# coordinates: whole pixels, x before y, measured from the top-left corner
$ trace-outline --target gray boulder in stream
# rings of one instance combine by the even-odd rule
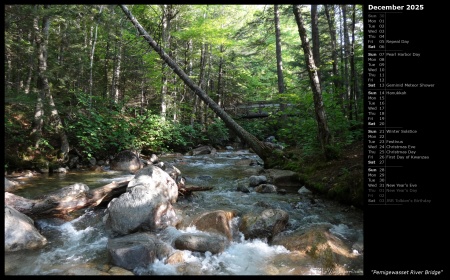
[[[175,177],[179,175],[180,171],[175,175],[171,175],[172,171],[166,171],[156,166],[149,166],[136,172],[135,177],[128,183],[127,191],[136,186],[141,185],[145,186],[154,196],[161,194],[165,200],[166,199],[172,203],[176,203],[178,196],[178,187],[173,176]]]
[[[5,252],[9,252],[22,250],[27,249],[35,249],[43,247],[47,244],[47,239],[42,235],[39,232],[34,225],[34,221],[30,218],[11,207],[5,205]]]
[[[270,240],[276,235],[285,229],[285,227],[288,222],[289,217],[288,213],[280,209],[266,209],[259,213],[248,213],[243,216],[239,229],[244,235],[246,239],[264,238],[268,238]]]
[[[108,240],[107,247],[114,265],[124,268],[128,270],[132,270],[138,267],[146,267],[157,259],[161,260],[168,257],[176,251],[172,246],[158,239],[156,235],[149,233],[135,233],[127,236],[111,239]]]
[[[11,192],[15,190],[18,186],[19,184],[18,182],[9,180],[5,177],[5,192]]]
[[[277,186],[277,187],[288,188],[295,188],[297,191],[302,185],[301,181],[298,174],[298,173],[289,170],[271,169],[265,169],[264,171],[265,175],[268,179],[268,182]]]
[[[183,219],[177,226],[178,229],[186,229],[187,227],[194,226],[197,230],[206,232],[219,234],[225,236],[228,240],[232,240],[233,235],[233,231],[231,225],[231,221],[236,215],[237,211],[221,210],[217,210],[213,211],[209,211],[192,216],[192,215],[184,217]]]
[[[150,166],[138,171],[135,176],[128,185],[127,192],[123,193],[120,197],[114,199],[109,203],[106,214],[104,218],[104,222],[109,233],[113,235],[124,235],[134,233],[138,231],[152,231],[164,228],[170,225],[174,225],[178,222],[178,218],[173,208],[171,203],[176,202],[178,195],[178,188],[174,180],[165,172],[158,167],[154,166]]]
[[[133,172],[143,167],[143,165],[137,154],[129,150],[125,150],[120,152],[111,160],[110,167],[111,170],[122,171],[128,171]]]
[[[174,248],[181,250],[187,250],[199,252],[210,252],[214,254],[222,253],[229,244],[229,242],[226,237],[218,234],[201,232],[195,233],[186,233],[179,236],[175,239],[174,244]]]

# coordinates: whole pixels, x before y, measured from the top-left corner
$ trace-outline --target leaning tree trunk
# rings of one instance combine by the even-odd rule
[[[120,5],[120,6],[128,18],[137,29],[142,36],[167,64],[183,81],[191,90],[213,110],[215,114],[221,118],[229,129],[230,129],[240,138],[247,143],[264,162],[265,169],[273,166],[272,159],[275,159],[273,149],[245,130],[233,119],[197,85],[193,82],[185,72],[178,66],[176,62],[172,60],[148,33],[147,33],[125,5]]]

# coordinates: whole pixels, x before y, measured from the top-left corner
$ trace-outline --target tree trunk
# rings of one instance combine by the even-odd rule
[[[34,35],[35,37],[35,32],[31,31],[29,34],[30,47],[29,51],[28,70],[26,81],[24,87],[24,91],[26,95],[30,92],[31,84],[35,62],[34,58],[35,52],[35,42]]]
[[[162,27],[161,34],[162,46],[170,52],[171,47],[170,44],[171,39],[170,36],[170,29],[172,13],[172,5],[161,5],[162,13]],[[161,98],[161,117],[164,121],[166,119],[167,111],[167,106],[168,84],[168,72],[166,68],[166,64],[162,63],[162,75]]]
[[[352,38],[352,42],[350,48],[350,76],[351,74],[350,81],[351,81],[350,88],[351,86],[350,93],[350,107],[353,113],[350,115],[354,116],[354,120],[358,120],[357,96],[357,80],[355,66],[354,56],[355,34],[355,5],[353,5],[352,25],[351,26]]]
[[[315,115],[318,127],[318,135],[322,150],[327,157],[326,146],[330,145],[330,133],[328,128],[321,90],[319,79],[312,52],[307,38],[302,15],[301,14],[301,5],[293,5],[293,10],[298,27],[299,34],[301,39],[303,51],[304,51],[305,63],[309,76],[312,92],[313,90],[313,95],[315,111]]]
[[[95,48],[97,39],[98,25],[100,20],[100,16],[102,12],[103,6],[104,5],[100,5],[99,10],[99,15],[98,13],[99,18],[97,21],[97,22],[94,29],[94,34],[92,38],[92,42],[91,44],[92,46],[90,55],[90,59],[89,88],[89,95],[90,97],[89,106],[91,106],[92,100],[93,80],[93,72],[94,60]]]
[[[205,83],[206,63],[206,59],[208,51],[208,47],[209,45],[203,42],[201,51],[200,70],[198,86],[207,94]],[[200,123],[203,130],[205,124],[204,117],[204,105],[201,101],[198,105],[199,111],[199,115],[198,119],[200,120]]]
[[[106,206],[114,198],[118,197],[126,191],[129,181],[113,182],[98,188],[91,190],[85,195],[81,195],[79,194],[75,197],[71,194],[61,197],[49,194],[37,199],[28,199],[15,195],[11,193],[5,192],[5,204],[16,209],[20,212],[34,219],[46,217],[54,217],[67,218],[70,213],[84,208],[100,206]]]
[[[47,98],[50,106],[51,120],[53,125],[61,140],[61,150],[63,154],[62,159],[65,159],[70,149],[67,136],[64,129],[62,122],[55,105],[49,86],[47,74],[47,49],[50,21],[48,16],[44,14],[42,21],[42,32],[36,32],[36,44],[39,49],[38,86],[39,95],[36,107],[35,118],[35,127],[33,128],[33,132],[36,138],[35,147],[38,148],[40,139],[42,134],[43,118],[44,113],[43,106],[44,99]],[[37,19],[35,22],[35,29],[37,26]]]
[[[51,118],[56,131],[60,138],[61,144],[60,148],[62,155],[60,159],[64,161],[69,159],[67,158],[70,148],[67,136],[62,122],[56,107],[51,93],[48,94],[49,102],[51,114]]]
[[[183,70],[178,66],[176,62],[171,59],[149,34],[148,34],[134,17],[125,5],[120,5],[120,6],[128,18],[134,25],[142,36],[149,44],[169,66],[198,97],[202,100],[222,119],[229,129],[231,129],[241,140],[245,141],[264,162],[264,166],[268,169],[271,165],[271,160],[267,160],[273,155],[273,150],[264,143],[257,139],[256,137],[245,130],[236,122],[205,93],[199,86],[195,84]]]
[[[275,27],[276,49],[277,70],[278,84],[278,92],[280,96],[285,92],[285,87],[283,71],[282,60],[282,54],[280,29],[280,25],[278,5],[274,4],[274,17]],[[280,101],[280,111],[284,111],[287,105],[283,102],[283,98],[281,96]],[[282,120],[283,122],[286,121],[286,117],[283,113]]]
[[[120,90],[119,86],[120,82],[121,64],[122,57],[121,56],[122,48],[121,35],[121,31],[119,30],[120,35],[117,37],[119,37],[116,41],[116,47],[117,45],[114,67],[113,79],[112,90],[113,91],[112,95],[114,103],[117,104],[119,103],[120,94]]]
[[[312,51],[315,64],[315,66],[319,69],[317,70],[319,81],[321,81],[321,73],[320,69],[321,65],[320,53],[319,48],[320,50],[319,30],[318,27],[318,20],[317,5],[311,5],[311,25],[312,47]]]
[[[340,95],[341,85],[340,81],[338,78],[339,76],[337,64],[338,62],[338,56],[337,41],[335,23],[334,9],[334,5],[331,5],[331,11],[329,8],[330,5],[325,5],[325,12],[327,19],[329,30],[330,36],[330,40],[332,55],[332,73],[334,89],[334,94],[337,98],[336,100],[341,108],[343,113],[345,113],[345,109],[344,106],[343,101]]]
[[[224,46],[222,43],[220,46],[220,52],[219,56],[220,56],[219,60],[218,71],[217,93],[217,102],[219,106],[219,107],[223,107],[223,90],[222,86],[223,72],[223,67],[224,61],[223,56],[225,49],[224,51]]]
[[[39,20],[37,14],[33,21],[33,25],[36,33],[35,38],[36,46],[38,50],[38,72],[37,85],[38,95],[36,103],[35,112],[32,131],[31,134],[35,143],[35,148],[39,148],[40,141],[42,137],[42,131],[44,120],[44,103],[45,97],[49,91],[49,87],[47,78],[45,73],[47,68],[47,53],[46,44],[45,40],[48,33],[49,23],[49,17],[46,15],[43,16],[42,21],[42,31],[39,27]]]
[[[341,5],[342,11],[343,28],[344,48],[344,78],[345,100],[347,100],[347,109],[348,119],[351,120],[353,119],[351,107],[350,94],[348,66],[349,63],[350,45],[348,33],[347,22],[347,14],[346,5]]]
[[[279,14],[278,5],[274,4],[274,16],[275,26],[276,48],[277,69],[278,83],[278,91],[280,94],[284,93],[285,89],[285,88],[282,63],[282,55],[281,44],[280,31]]]

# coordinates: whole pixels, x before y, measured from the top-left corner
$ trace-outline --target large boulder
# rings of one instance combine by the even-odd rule
[[[174,181],[178,183],[181,179],[182,178],[181,173],[181,171],[171,163],[167,163],[159,162],[161,169],[165,171]],[[138,172],[137,174],[139,174]]]
[[[300,180],[298,173],[289,170],[273,169],[265,169],[264,171],[265,175],[268,179],[268,183],[274,184],[275,185],[280,188],[286,188],[295,190],[295,191],[302,186],[302,182]]]
[[[125,235],[139,231],[151,231],[158,230],[177,223],[178,219],[171,203],[161,194],[155,194],[148,188],[142,185],[137,185],[119,197],[114,199],[109,203],[104,220],[105,225],[110,234],[115,235]]]
[[[339,268],[356,266],[360,266],[361,258],[358,258],[350,246],[342,239],[332,233],[330,229],[331,225],[317,225],[311,228],[307,229],[300,228],[294,231],[284,232],[273,238],[271,245],[281,245],[292,252],[296,251],[300,253],[308,256],[314,261],[314,265],[322,271],[322,274],[339,274]]]
[[[185,233],[178,236],[174,241],[174,248],[181,250],[188,250],[198,252],[210,252],[213,254],[217,254],[223,252],[229,243],[226,237],[218,234],[202,232],[198,232],[194,233]]]
[[[129,150],[125,150],[120,152],[111,160],[110,164],[110,168],[111,170],[120,171],[127,171],[134,172],[142,168],[144,166],[143,165],[137,154]]]
[[[289,217],[288,213],[280,209],[269,209],[265,209],[259,213],[252,212],[246,214],[242,217],[242,221],[239,227],[239,229],[244,235],[246,239],[264,238],[268,238],[270,242],[270,240],[276,235],[285,229],[286,224],[287,225]]]
[[[172,246],[162,241],[154,234],[142,232],[108,240],[107,247],[114,265],[124,268],[128,270],[132,270],[138,267],[146,267],[157,260],[162,260],[167,258],[175,252]]]
[[[21,213],[15,209],[5,205],[5,251],[9,252],[22,250],[27,249],[35,249],[43,247],[47,244],[47,239],[35,228],[33,220],[27,216]]]
[[[156,166],[151,165],[136,172],[134,178],[130,181],[128,185],[127,190],[129,190],[135,186],[139,185],[143,185],[150,191],[151,195],[155,196],[158,194],[162,194],[164,198],[173,203],[177,202],[178,194],[178,187],[173,177],[177,178],[176,177],[180,175],[180,171],[174,167],[174,169],[169,169],[172,171],[165,171],[160,168]]]
[[[254,187],[264,183],[267,183],[267,179],[266,176],[262,175],[253,175],[249,177],[249,187]]]
[[[161,229],[170,225],[174,225],[178,222],[178,218],[171,204],[177,201],[178,195],[178,188],[175,182],[168,174],[158,167],[154,166],[149,166],[138,171],[135,176],[128,184],[127,191],[117,198],[113,199],[109,204],[107,210],[104,220],[107,230],[113,235],[124,235],[136,232],[140,230],[147,231],[151,231]]]
[[[176,228],[186,228],[190,226],[194,226],[198,230],[206,232],[216,233],[224,236],[231,240],[233,235],[231,224],[231,220],[236,216],[236,211],[215,210],[217,211],[210,211],[194,216],[192,220],[188,218],[183,220]]]
[[[15,190],[16,190],[19,185],[19,183],[15,181],[9,180],[5,177],[5,192],[11,192]]]

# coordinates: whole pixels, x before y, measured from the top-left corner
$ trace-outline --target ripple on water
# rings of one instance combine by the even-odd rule
[[[313,227],[321,224],[327,226],[332,234],[353,244],[352,249],[362,252],[362,217],[357,213],[344,212],[334,204],[317,199],[313,202],[310,197],[296,193],[281,194],[257,193],[251,187],[248,194],[236,190],[238,186],[248,186],[249,170],[256,171],[257,167],[234,165],[245,156],[252,159],[257,158],[254,154],[229,151],[208,159],[204,156],[184,156],[182,163],[175,165],[187,179],[187,184],[203,186],[213,186],[212,190],[195,192],[191,198],[177,202],[174,206],[181,215],[193,216],[206,211],[230,209],[242,214],[251,211],[258,211],[264,206],[285,210],[290,215],[286,232]],[[203,253],[183,251],[184,262],[180,264],[165,264],[163,260],[159,260],[147,267],[134,270],[135,275],[266,275],[270,274],[297,275],[322,274],[322,271],[309,262],[307,258],[297,252],[290,252],[283,246],[270,246],[265,239],[245,240],[243,234],[238,231],[240,220],[240,215],[231,220],[233,231],[233,237],[229,247],[219,254]],[[108,263],[109,257],[106,247],[107,238],[102,220],[104,214],[103,210],[96,212],[87,211],[77,218],[69,222],[56,219],[48,219],[34,221],[50,242],[45,248],[28,253],[24,252],[5,254],[5,275],[50,275],[63,274],[68,268],[85,263]],[[96,174],[85,174],[58,176],[48,180],[41,177],[41,183],[32,189],[40,194],[47,192],[49,188],[40,186],[52,184],[52,188],[59,188],[71,182],[84,182],[89,179],[88,187],[101,186],[114,181],[130,180],[134,175],[118,172],[105,172]],[[184,231],[173,228],[159,235],[164,241],[170,243]],[[362,270],[362,255],[354,255],[361,261],[353,266],[355,270]],[[186,228],[184,232],[194,232],[196,228]]]

